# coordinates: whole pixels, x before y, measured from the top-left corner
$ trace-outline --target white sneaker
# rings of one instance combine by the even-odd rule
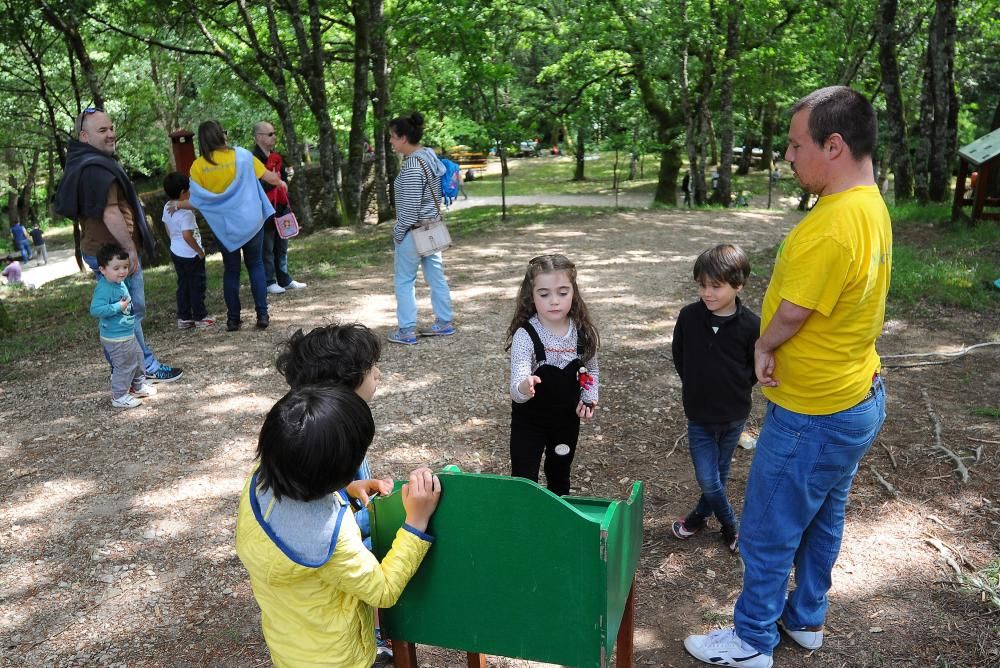
[[[684,641],[684,647],[695,658],[705,663],[720,666],[739,666],[743,668],[772,668],[773,660],[771,656],[762,653],[744,642],[736,635],[733,626],[718,630],[706,635],[696,635],[688,636]]]
[[[282,287],[276,283],[267,286],[266,291],[270,294],[281,294],[285,292],[285,288]]]
[[[132,408],[140,406],[144,403],[141,400],[128,393],[116,399],[112,399],[111,405],[116,408]]]
[[[293,280],[289,284],[285,286],[285,290],[295,290],[307,288],[307,284]]]
[[[138,389],[131,389],[130,394],[134,397],[144,398],[153,396],[157,394],[157,389],[152,385],[144,382]]]
[[[788,628],[780,618],[777,623],[780,629],[784,631],[792,640],[805,649],[810,650],[818,650],[823,646],[824,632],[821,627],[818,631],[800,630],[793,630]]]

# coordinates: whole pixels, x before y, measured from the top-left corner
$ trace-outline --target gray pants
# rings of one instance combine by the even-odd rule
[[[143,354],[135,336],[123,341],[110,341],[102,338],[101,343],[106,355],[110,360],[112,368],[111,384],[112,398],[117,399],[127,394],[130,388],[138,390],[144,383],[145,378]]]
[[[46,244],[42,244],[40,245],[35,245],[34,250],[36,261],[36,267],[40,259],[42,263],[47,265],[48,258]]]

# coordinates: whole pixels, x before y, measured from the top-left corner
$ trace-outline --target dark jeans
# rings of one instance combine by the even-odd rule
[[[257,316],[267,315],[266,281],[262,256],[264,232],[262,228],[254,237],[240,248],[233,251],[221,249],[224,268],[223,283],[224,298],[227,308],[227,319],[232,320],[239,320],[241,311],[240,292],[241,255],[249,275],[251,291],[254,300]]]
[[[286,287],[293,280],[288,271],[287,253],[288,249],[288,240],[279,237],[273,217],[264,222],[263,260],[266,280],[266,285],[271,285],[275,283],[282,287]]]
[[[207,315],[205,304],[206,278],[205,259],[196,256],[192,258],[181,257],[171,253],[171,257],[177,274],[177,289],[176,293],[177,309],[177,318],[181,320],[203,320]]]

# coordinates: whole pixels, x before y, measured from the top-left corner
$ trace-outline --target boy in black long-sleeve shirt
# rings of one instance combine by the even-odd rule
[[[693,273],[701,299],[681,309],[673,332],[672,351],[674,365],[681,379],[684,410],[688,420],[688,441],[697,480],[702,493],[696,507],[684,518],[673,522],[672,531],[678,539],[687,539],[702,529],[711,515],[715,515],[721,525],[723,539],[731,552],[737,553],[738,523],[727,496],[726,489],[731,460],[751,408],[751,390],[756,381],[754,369],[754,345],[759,335],[760,318],[742,304],[738,296],[750,273],[749,259],[739,247],[726,244],[705,251],[696,260]]]

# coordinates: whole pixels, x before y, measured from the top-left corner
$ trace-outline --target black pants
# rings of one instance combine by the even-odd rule
[[[513,414],[511,425],[510,449],[512,468],[511,476],[526,478],[537,483],[542,456],[545,456],[544,471],[548,489],[560,497],[570,493],[570,472],[579,436],[580,420],[575,415],[570,419],[554,420],[550,418],[544,421]],[[568,447],[568,452],[560,454],[555,451],[560,444]]]
[[[199,257],[189,258],[180,257],[171,253],[171,257],[177,274],[177,289],[176,293],[177,309],[177,318],[181,320],[202,320],[208,315],[205,305],[206,277],[205,260]]]

